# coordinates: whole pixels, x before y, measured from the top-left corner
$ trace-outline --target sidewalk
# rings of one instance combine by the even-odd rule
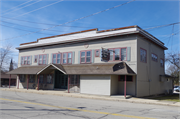
[[[23,89],[9,88],[11,89],[7,88],[0,88],[1,91],[11,91],[27,93],[33,93],[47,95],[53,95],[69,97],[80,98],[94,99],[103,100],[116,101],[125,102],[136,103],[153,104],[157,105],[172,106],[180,107],[180,102],[165,101],[161,101],[148,99],[144,99],[132,97],[127,99],[124,98],[124,96],[107,96],[91,95],[75,93],[67,93],[67,91],[55,90],[39,90],[39,91],[32,89],[26,90],[28,89]]]

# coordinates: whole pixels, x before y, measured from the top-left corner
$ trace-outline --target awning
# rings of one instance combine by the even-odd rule
[[[21,67],[12,71],[7,73],[8,74],[40,74],[44,74],[52,70],[56,69],[63,73],[63,74],[76,75],[96,74],[100,74],[119,75],[135,75],[135,73],[125,62],[122,62],[118,63],[103,63],[85,64],[77,64],[67,65],[55,64],[51,64],[43,66],[35,66]]]

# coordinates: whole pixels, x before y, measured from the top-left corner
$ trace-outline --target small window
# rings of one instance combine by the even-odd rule
[[[34,63],[37,63],[38,57],[38,55],[35,55],[34,58]]]
[[[147,51],[144,49],[140,48],[140,61],[146,63],[147,61]]]
[[[152,60],[156,62],[158,61],[158,58],[156,54],[152,53],[151,56],[152,56]]]
[[[133,80],[133,76],[126,75],[126,81],[132,82]],[[120,81],[125,81],[125,75],[120,75],[118,76],[119,80]]]
[[[80,55],[82,56],[80,56],[81,62],[82,63],[91,63],[91,51],[81,51]]]
[[[100,53],[100,51],[99,50],[95,50],[95,57],[99,57]]]
[[[47,75],[47,84],[52,84],[53,83],[53,79],[52,75]]]
[[[29,83],[35,83],[35,75],[29,75]]]
[[[160,59],[160,63],[161,67],[164,67],[164,60],[162,59]]]
[[[19,78],[20,82],[25,82],[25,75],[19,75]]]

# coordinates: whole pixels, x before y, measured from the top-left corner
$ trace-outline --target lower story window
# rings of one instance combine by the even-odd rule
[[[45,76],[41,75],[39,77],[39,82],[40,84],[44,83],[44,77]]]
[[[35,75],[29,75],[29,83],[35,83]]]
[[[80,84],[80,75],[71,75],[70,78],[70,84],[74,84],[75,85]]]
[[[48,75],[46,76],[47,78],[47,84],[52,84],[53,83],[53,79],[52,75]]]
[[[25,82],[25,75],[19,75],[19,78],[20,82]]]
[[[133,81],[133,76],[126,75],[126,81],[131,81],[129,82]],[[118,77],[119,81],[125,81],[125,75],[119,75]]]

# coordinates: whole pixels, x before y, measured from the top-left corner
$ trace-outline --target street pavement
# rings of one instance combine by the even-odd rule
[[[0,90],[1,97],[0,98],[0,106],[1,111],[0,112],[0,119],[80,119],[84,118],[89,119],[180,119],[180,107],[148,104],[133,103],[117,101],[100,100],[88,99],[81,98],[67,97],[52,95],[47,95],[31,93],[16,92],[10,91],[6,91]]]

